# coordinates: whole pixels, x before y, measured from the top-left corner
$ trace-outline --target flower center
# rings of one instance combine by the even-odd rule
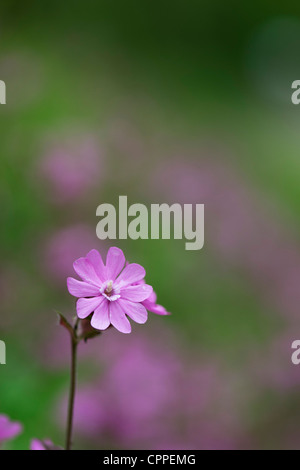
[[[110,280],[107,284],[106,288],[104,292],[106,295],[110,297],[112,295],[113,291],[113,282],[111,281]]]
[[[119,290],[113,287],[113,281],[111,280],[109,280],[101,287],[100,291],[102,295],[110,301],[114,301],[121,297],[120,296]]]

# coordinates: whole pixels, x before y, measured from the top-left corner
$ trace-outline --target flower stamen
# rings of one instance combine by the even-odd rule
[[[107,284],[106,288],[104,292],[107,296],[111,296],[112,295],[113,287],[113,282],[111,281],[110,280]]]
[[[114,301],[120,298],[120,291],[114,287],[113,286],[113,282],[111,279],[104,284],[100,290],[101,294],[108,300],[110,301]]]

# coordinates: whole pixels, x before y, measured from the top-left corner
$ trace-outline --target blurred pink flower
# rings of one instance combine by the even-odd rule
[[[20,422],[15,422],[10,420],[9,417],[4,414],[0,414],[0,444],[6,440],[10,440],[14,438],[22,432],[23,427]]]
[[[92,249],[96,242],[99,246],[103,246],[100,241],[96,239],[95,231],[88,226],[81,224],[83,225],[72,225],[59,230],[47,238],[41,249],[42,268],[44,272],[50,275],[52,279],[59,283],[71,274],[71,267],[74,260],[80,257],[83,252],[87,252]]]
[[[46,450],[46,448],[44,444],[41,440],[36,439],[32,439],[30,445],[30,450]]]
[[[240,396],[237,392],[235,378],[234,374],[228,371],[222,371],[221,366],[210,359],[205,361],[198,362],[191,360],[186,366],[182,383],[181,402],[178,406],[184,408],[184,421],[185,433],[195,445],[197,449],[230,449],[235,448],[242,439],[240,431],[242,405]]]
[[[47,440],[43,440],[35,439],[35,438],[31,440],[30,446],[30,450],[63,450],[61,447],[57,446],[54,445],[51,440],[45,439]]]
[[[40,166],[40,173],[44,180],[48,183],[51,199],[55,202],[64,203],[77,200],[83,196],[86,192],[99,183],[103,176],[103,155],[96,142],[93,137],[86,136],[81,139],[74,137],[69,141],[49,147],[42,159]]]
[[[112,329],[111,334],[103,336],[103,347],[104,353],[101,357],[101,379],[91,384],[79,387],[76,398],[74,423],[78,433],[97,446],[100,440],[105,447],[112,444],[117,448],[176,449],[237,448],[241,439],[239,422],[240,404],[236,398],[235,383],[232,376],[222,372],[222,369],[212,362],[197,362],[182,354],[169,336],[161,333],[155,335],[155,344],[153,344],[153,333],[150,337],[138,333],[128,340],[126,336],[119,337]],[[61,420],[65,404],[65,400],[59,405],[59,415]]]
[[[152,287],[146,284],[134,285],[139,281],[143,279],[145,275],[145,271],[143,267],[136,263],[128,264],[124,269],[125,261],[125,257],[122,251],[118,247],[113,247],[108,250],[105,266],[102,260],[100,253],[96,250],[91,250],[85,258],[80,258],[74,262],[73,266],[75,271],[81,278],[83,282],[69,277],[67,280],[68,289],[71,295],[79,298],[76,305],[77,314],[80,319],[86,318],[93,313],[91,320],[91,324],[94,329],[105,330],[111,325],[123,333],[131,333],[131,327],[130,323],[126,316],[127,315],[136,322],[142,324],[147,321],[147,310],[141,303],[149,297],[153,291]]]
[[[102,374],[101,380],[79,388],[76,394],[74,423],[78,433],[91,439],[96,442],[100,435],[104,438],[111,437],[121,446],[127,446],[134,442],[144,443],[157,438],[169,430],[168,416],[172,416],[172,411],[175,407],[179,384],[181,363],[174,352],[170,352],[167,344],[157,343],[154,347],[147,337],[138,334],[126,341],[126,337],[115,335],[113,331],[104,338],[104,355],[101,356],[102,362],[101,366]],[[60,405],[59,412],[60,419],[65,408],[65,401]]]
[[[108,422],[108,417],[107,398],[99,386],[86,386],[81,388],[77,391],[76,396],[74,418],[74,429],[76,429],[81,436],[87,436],[93,438],[103,433],[105,433]],[[64,402],[59,414],[65,413],[67,403]]]

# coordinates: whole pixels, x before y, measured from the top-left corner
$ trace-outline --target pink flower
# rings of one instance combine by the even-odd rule
[[[82,319],[86,318],[93,313],[91,320],[92,327],[99,330],[105,330],[111,325],[123,333],[131,333],[131,326],[126,314],[135,322],[142,324],[146,322],[148,314],[146,308],[142,303],[151,295],[153,291],[152,287],[144,283],[137,284],[145,278],[145,269],[141,266],[135,263],[129,264],[124,268],[125,262],[125,257],[122,251],[116,247],[112,247],[108,251],[105,265],[103,262],[101,256],[97,250],[92,250],[87,254],[85,258],[80,258],[74,262],[73,266],[76,273],[81,277],[82,281],[79,281],[73,278],[68,278],[67,283],[70,294],[79,298],[76,305],[78,318]]]
[[[40,440],[35,438],[31,440],[30,446],[30,450],[63,450],[61,447],[57,446],[54,445],[51,440],[47,439],[43,440]]]
[[[103,156],[93,136],[73,137],[72,138],[60,143],[52,145],[43,156],[40,171],[41,175],[48,185],[50,192],[51,198],[54,202],[61,203],[67,203],[79,199],[93,187],[100,183],[103,173]]]
[[[242,409],[244,401],[239,394],[240,383],[235,375],[223,370],[225,366],[212,359],[206,360],[195,355],[186,355],[177,338],[170,332],[164,332],[159,326],[159,330],[140,329],[130,340],[114,331],[102,338],[103,353],[99,362],[99,370],[102,376],[91,383],[79,387],[76,397],[74,424],[80,435],[93,448],[102,444],[103,448],[140,449],[164,450],[211,449],[228,449],[243,446],[245,439],[241,426]],[[59,421],[64,428],[67,408],[67,396],[60,401],[57,411]],[[94,349],[90,357],[97,357]]]
[[[3,414],[0,414],[0,444],[4,441],[12,439],[18,435],[22,432],[22,425],[18,422],[14,422],[9,419],[9,417]]]
[[[157,294],[153,291],[152,292],[148,298],[144,301],[142,303],[147,310],[153,313],[160,315],[170,315],[170,312],[169,312],[162,306],[156,303],[157,299]],[[136,285],[140,285],[145,284],[145,280],[143,279],[144,280],[138,282]]]
[[[45,272],[55,281],[59,284],[67,277],[71,275],[70,268],[74,259],[80,257],[82,253],[87,252],[95,245],[95,232],[90,226],[82,224],[77,224],[64,227],[47,237],[41,248],[41,267],[44,273]]]
[[[30,450],[46,450],[46,448],[43,442],[37,439],[32,439],[30,445]]]

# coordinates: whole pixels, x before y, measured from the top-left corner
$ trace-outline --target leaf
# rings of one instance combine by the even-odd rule
[[[101,333],[102,335],[102,331],[95,330],[93,331],[86,333],[85,333],[84,337],[83,335],[84,342],[87,342],[88,340],[100,335]]]
[[[74,336],[74,329],[70,323],[68,321],[60,312],[56,311],[56,312],[58,316],[59,321],[59,325],[60,325],[67,329],[72,336]]]
[[[93,328],[90,323],[90,318],[92,315],[86,319],[84,319],[80,320],[79,325],[79,337],[78,335],[79,340],[83,340],[86,342],[88,340],[100,335],[103,332],[101,331]]]

